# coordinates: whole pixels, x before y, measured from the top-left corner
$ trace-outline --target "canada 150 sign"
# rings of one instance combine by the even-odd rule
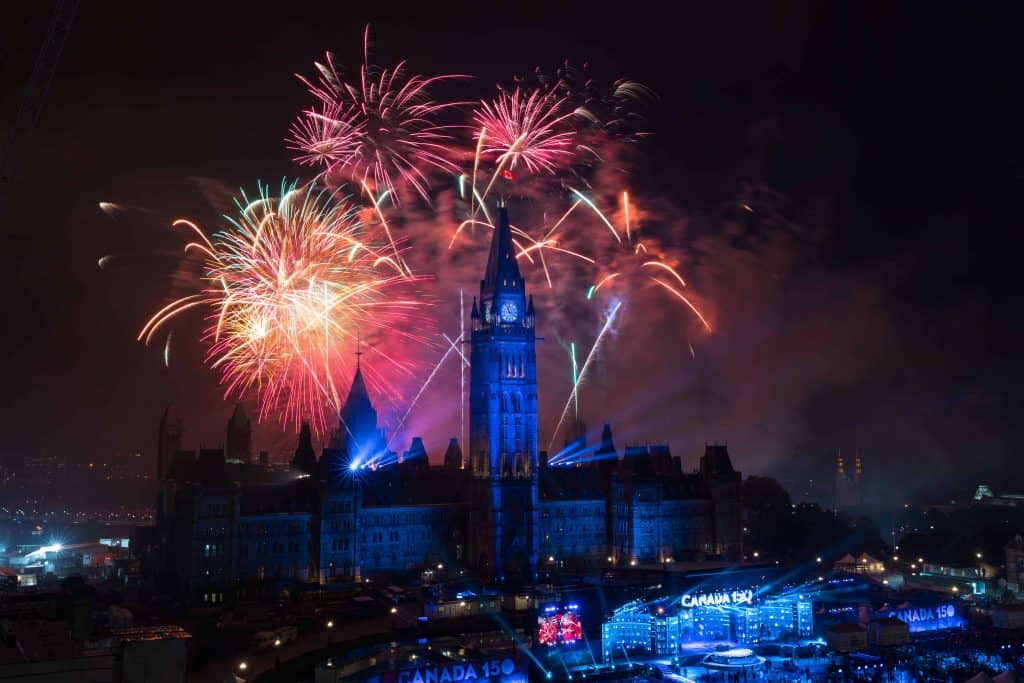
[[[934,606],[923,606],[917,607],[911,606],[901,609],[889,611],[887,617],[900,619],[908,624],[911,633],[963,627],[964,621],[955,604],[951,603]]]
[[[753,590],[738,590],[734,591],[726,591],[711,593],[703,593],[694,595],[688,594],[684,594],[681,598],[681,607],[688,608],[710,606],[729,605],[748,604],[752,602],[753,596]]]
[[[527,683],[526,664],[520,656],[487,659],[431,664],[423,666],[383,671],[380,678],[380,683],[499,683]]]

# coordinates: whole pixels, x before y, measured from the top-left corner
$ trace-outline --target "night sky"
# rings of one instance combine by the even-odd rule
[[[234,403],[223,401],[188,323],[176,330],[172,366],[134,340],[140,325],[167,297],[181,239],[166,228],[171,218],[186,215],[213,226],[227,191],[300,174],[281,141],[308,97],[293,74],[308,73],[327,48],[357,64],[364,24],[371,23],[379,63],[406,58],[417,73],[473,73],[459,96],[480,99],[516,75],[571,59],[609,80],[623,75],[645,83],[660,96],[646,117],[652,137],[637,148],[656,231],[686,254],[682,270],[716,322],[714,335],[698,336],[676,309],[632,306],[581,400],[592,431],[609,419],[624,441],[665,441],[693,468],[706,440],[727,440],[738,468],[795,479],[828,472],[837,449],[861,449],[876,500],[920,492],[963,495],[982,479],[998,490],[1024,488],[1021,293],[1017,248],[1021,212],[1020,113],[1013,105],[1020,80],[1009,18],[924,14],[910,9],[789,5],[785,9],[714,5],[666,16],[628,4],[608,13],[591,9],[530,9],[525,3],[421,3],[413,11],[389,2],[370,15],[344,3],[313,5],[82,3],[38,122],[17,161],[0,210],[6,260],[2,271],[6,403],[0,418],[0,455],[54,453],[75,461],[154,453],[158,417],[169,400],[179,403],[190,445],[218,445]],[[0,130],[6,138],[47,25],[49,3],[19,3],[0,23]],[[541,311],[538,326],[553,351],[542,356],[541,444],[546,444],[568,390],[564,368],[543,365],[565,357],[544,322],[573,314],[531,277]],[[440,459],[458,408],[419,421],[433,459]],[[294,436],[262,425],[255,446],[278,452],[290,447]],[[96,208],[101,200],[127,207],[111,217]],[[450,301],[438,307],[449,330],[456,313]],[[123,255],[101,271],[96,260],[110,253]]]

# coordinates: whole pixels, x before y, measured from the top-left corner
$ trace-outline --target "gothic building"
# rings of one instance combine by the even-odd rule
[[[503,204],[492,242],[478,303],[474,297],[472,311],[469,454],[472,480],[470,488],[471,506],[467,561],[486,577],[531,580],[536,572],[538,549],[538,458],[537,385],[535,339],[535,314],[532,297],[527,300],[524,284],[513,249],[507,209]]]
[[[238,407],[228,426],[228,450],[181,451],[181,421],[170,408],[161,421],[159,460],[161,477],[156,531],[159,562],[201,603],[216,604],[249,587],[274,582],[348,582],[378,572],[406,572],[443,564],[467,568],[484,580],[506,583],[532,582],[541,570],[579,569],[709,558],[741,558],[740,480],[723,445],[708,446],[697,470],[687,473],[664,445],[627,446],[618,452],[607,424],[599,444],[588,448],[582,423],[574,433],[572,465],[549,465],[538,449],[536,313],[516,261],[506,206],[501,207],[479,293],[471,306],[469,440],[465,454],[456,438],[450,441],[441,465],[433,466],[419,437],[403,454],[391,453],[358,363],[335,433],[317,458],[308,425],[303,425],[290,467],[277,469],[250,463],[249,421]]]

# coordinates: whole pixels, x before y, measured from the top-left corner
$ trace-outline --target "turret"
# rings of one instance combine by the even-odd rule
[[[313,474],[317,466],[317,458],[312,443],[310,424],[304,421],[301,426],[298,445],[291,463],[292,468],[306,474]]]
[[[226,454],[226,459],[249,463],[251,456],[251,423],[241,403],[237,403],[227,425]]]
[[[347,462],[359,464],[374,462],[385,456],[387,450],[384,438],[378,426],[378,415],[371,402],[361,370],[361,365],[357,364],[351,387],[345,402],[339,413],[339,448]]]
[[[596,453],[597,456],[601,456],[607,458],[615,455],[616,451],[613,440],[612,431],[609,423],[605,423],[602,430],[601,439],[601,444]]]
[[[705,493],[712,500],[713,540],[714,553],[731,560],[742,556],[741,473],[733,468],[726,444],[706,444],[705,454],[700,461],[700,474]]]
[[[425,462],[429,459],[423,443],[422,438],[417,436],[418,437],[413,437],[409,450],[403,453],[402,463],[418,460]]]
[[[447,469],[462,469],[463,465],[463,455],[457,438],[451,438],[444,456],[444,467]]]

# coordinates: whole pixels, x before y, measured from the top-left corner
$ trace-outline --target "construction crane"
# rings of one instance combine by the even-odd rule
[[[0,151],[0,218],[4,209],[4,200],[14,179],[18,154],[27,144],[41,111],[67,37],[70,31],[78,8],[79,0],[57,0],[47,30],[14,122]]]

